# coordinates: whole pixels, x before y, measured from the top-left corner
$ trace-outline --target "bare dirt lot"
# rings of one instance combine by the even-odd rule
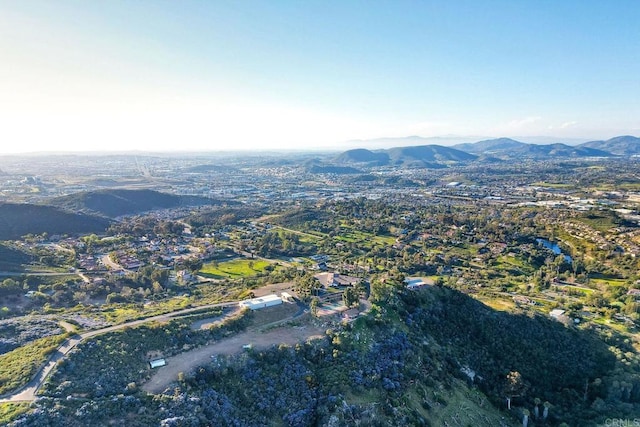
[[[298,310],[295,304],[285,304],[281,306],[255,311],[253,325],[246,331],[212,344],[171,357],[166,358],[167,366],[159,367],[149,381],[141,387],[146,391],[152,393],[163,393],[172,383],[176,381],[180,372],[187,373],[196,368],[211,362],[213,355],[230,355],[242,352],[245,345],[251,345],[253,349],[259,350],[268,348],[274,345],[283,344],[291,345],[324,335],[325,328],[313,325],[308,319],[309,314],[296,318],[297,326],[289,325],[279,326],[266,329],[266,325],[291,318]]]
[[[285,283],[271,284],[265,285],[259,288],[252,290],[256,298],[263,296],[270,294],[280,294],[283,292],[287,292],[297,297],[297,295],[293,290],[295,283],[291,282],[283,282]]]

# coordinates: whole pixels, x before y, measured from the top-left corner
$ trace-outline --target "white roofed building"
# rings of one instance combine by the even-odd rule
[[[255,310],[278,305],[282,304],[283,302],[282,298],[274,294],[268,295],[239,302],[239,307],[246,307],[252,310]]]

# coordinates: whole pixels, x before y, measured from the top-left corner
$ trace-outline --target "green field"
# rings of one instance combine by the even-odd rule
[[[590,283],[595,285],[616,286],[622,286],[626,284],[627,280],[623,279],[603,277],[591,277],[590,279]]]
[[[6,425],[10,422],[16,418],[21,414],[27,412],[30,406],[30,403],[15,403],[9,402],[7,403],[0,403],[0,425]]]
[[[214,263],[206,263],[198,273],[204,276],[217,279],[250,277],[264,271],[267,266],[272,264],[263,260],[236,259],[234,260],[228,261],[216,264]]]
[[[282,238],[286,238],[288,233],[298,235],[300,243],[315,243],[325,237],[326,235],[322,233],[317,232],[313,233],[290,229],[282,227],[274,227],[278,235]]]
[[[531,185],[534,186],[560,189],[569,188],[573,186],[573,185],[565,183],[561,183],[541,182],[536,182]]]
[[[620,225],[622,221],[620,218],[618,218],[614,212],[606,211],[601,212],[589,212],[579,217],[575,218],[575,221],[577,221],[587,225],[595,230],[603,232]]]
[[[640,182],[628,182],[626,183],[621,183],[616,186],[617,188],[622,189],[629,191],[639,191],[640,189]]]
[[[0,394],[4,394],[14,390],[28,383],[50,354],[57,350],[58,346],[67,338],[66,334],[58,335],[41,338],[23,346],[13,350],[0,356]]]
[[[566,285],[562,285],[561,288],[570,289],[580,292],[584,294],[591,294],[594,290],[580,286]]]
[[[534,270],[532,266],[520,258],[512,256],[501,256],[497,258],[497,263],[494,267],[498,270],[503,270],[518,271],[524,274],[531,274]]]
[[[511,312],[515,308],[515,304],[512,300],[496,297],[492,297],[484,295],[479,295],[474,297],[489,307],[493,308],[494,310]]]
[[[392,236],[381,236],[357,230],[347,226],[343,225],[341,227],[340,235],[335,237],[336,240],[351,243],[362,243],[366,247],[371,247],[376,244],[381,245],[393,245],[396,239]]]

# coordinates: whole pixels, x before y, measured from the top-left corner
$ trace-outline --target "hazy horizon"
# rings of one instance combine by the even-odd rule
[[[0,56],[4,65],[0,71],[1,153],[68,152],[198,152],[268,150],[337,150],[354,148],[353,141],[412,136],[477,139],[508,137],[526,142],[544,141],[570,142],[607,139],[621,135],[640,135],[640,57],[638,53],[640,2],[551,1],[419,2],[231,2],[152,2],[0,1]]]
[[[88,149],[72,150],[51,150],[4,152],[0,151],[0,155],[11,156],[72,155],[94,155],[98,156],[119,155],[165,155],[169,156],[192,155],[224,155],[228,154],[232,155],[249,154],[255,153],[266,154],[298,153],[302,154],[330,152],[342,152],[355,149],[381,150],[402,147],[422,145],[438,145],[446,147],[453,147],[460,144],[477,142],[494,139],[506,138],[530,144],[541,145],[560,143],[571,146],[594,140],[583,138],[558,138],[543,136],[520,137],[454,136],[443,136],[423,137],[414,135],[399,137],[384,137],[368,139],[355,139],[331,145],[312,147],[290,148],[268,147],[223,148],[201,149],[181,149],[177,147],[173,149],[131,149],[95,150]]]

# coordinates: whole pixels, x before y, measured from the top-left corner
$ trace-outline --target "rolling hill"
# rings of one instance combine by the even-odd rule
[[[522,156],[541,159],[542,158],[575,157],[612,157],[611,153],[601,150],[585,147],[575,147],[566,145],[566,144],[557,143],[555,144],[543,145],[529,144],[524,149],[515,151],[514,153],[516,157]]]
[[[386,152],[378,151],[374,152],[367,149],[351,149],[353,150],[348,150],[340,154],[336,159],[337,163],[361,163],[373,166],[381,166],[389,164],[389,156]]]
[[[611,138],[605,141],[600,140],[587,142],[579,145],[579,147],[602,150],[609,152],[616,155],[625,156],[640,155],[640,138],[628,135]]]
[[[525,143],[508,138],[499,138],[497,139],[485,140],[472,143],[455,145],[457,149],[484,156],[490,156],[502,159],[513,159],[517,158],[536,159],[568,158],[585,157],[609,157],[613,154],[603,150],[584,146],[570,146],[562,143],[548,144],[533,144]]]
[[[403,147],[398,147],[387,150],[392,164],[399,165],[429,165],[453,162],[463,162],[475,160],[478,156],[450,147],[446,147],[438,145],[421,145],[423,146]]]
[[[384,150],[377,150],[373,151],[362,148],[345,151],[336,157],[335,162],[343,164],[358,164],[362,166],[388,166],[442,168],[454,163],[458,163],[478,161],[483,162],[497,162],[507,160],[520,159],[541,160],[561,158],[610,157],[622,152],[626,155],[640,154],[640,138],[630,137],[619,137],[606,141],[595,141],[576,146],[561,143],[545,144],[536,144],[526,143],[509,138],[501,138],[484,140],[472,143],[464,143],[449,147],[438,145],[401,146]]]
[[[479,154],[488,154],[501,153],[506,151],[524,149],[528,144],[508,138],[498,138],[496,139],[485,140],[472,143],[467,143],[455,145],[454,148],[470,153]]]
[[[31,263],[33,260],[33,256],[14,247],[11,247],[6,244],[0,244],[0,270],[5,271],[20,271],[23,269],[23,265]]]
[[[202,197],[173,195],[150,190],[107,189],[103,190],[77,193],[52,199],[48,204],[73,211],[89,212],[112,218],[124,215],[137,214],[157,209],[175,208],[182,206],[193,206],[213,204],[219,203],[215,200]]]
[[[1,203],[0,208],[0,240],[16,239],[28,234],[69,234],[102,232],[111,224],[108,219],[91,215],[68,212],[56,207],[29,204]]]
[[[335,159],[337,163],[350,164],[357,163],[372,166],[384,166],[389,165],[407,167],[417,167],[440,168],[445,167],[450,163],[465,162],[475,160],[477,156],[454,148],[437,145],[420,145],[422,146],[402,147],[391,148],[387,150],[373,151],[365,149],[355,149],[346,151],[342,153]]]
[[[451,135],[447,136],[425,137],[413,135],[404,137],[385,137],[370,139],[357,139],[346,141],[344,144],[345,147],[356,148],[366,147],[372,150],[387,149],[397,147],[402,147],[428,145],[454,146],[454,144],[459,144],[471,142],[486,138],[479,136],[459,136]]]

